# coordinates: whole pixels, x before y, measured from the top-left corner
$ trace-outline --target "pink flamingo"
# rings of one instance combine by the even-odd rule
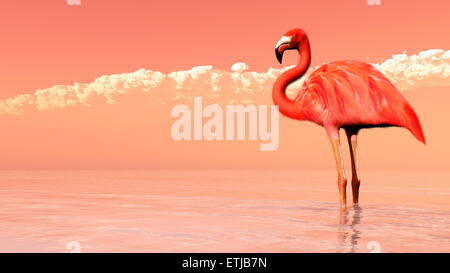
[[[356,206],[359,201],[360,178],[358,169],[357,148],[357,135],[360,129],[378,127],[403,127],[409,130],[417,139],[425,144],[425,138],[418,118],[414,111],[401,94],[385,76],[369,64],[357,61],[338,61],[323,65],[311,74],[293,101],[286,96],[286,89],[289,84],[303,76],[310,65],[311,59],[311,53],[309,40],[305,32],[301,29],[294,29],[287,32],[276,45],[275,52],[277,58],[281,65],[284,50],[296,49],[300,55],[299,63],[279,76],[273,86],[273,100],[283,115],[298,120],[305,120],[313,122],[325,128],[332,145],[338,174],[338,185],[341,209],[346,207],[346,187],[347,181],[343,166],[339,136],[339,128],[345,129],[350,150],[352,169],[352,183],[353,202]]]

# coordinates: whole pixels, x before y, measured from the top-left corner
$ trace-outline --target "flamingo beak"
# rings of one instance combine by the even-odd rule
[[[283,36],[278,42],[276,46],[275,47],[275,54],[277,59],[280,64],[282,64],[282,60],[284,51],[288,48],[291,42],[291,37]]]
[[[279,63],[282,64],[283,53],[280,53],[278,50],[278,48],[275,48],[275,51],[276,57]]]

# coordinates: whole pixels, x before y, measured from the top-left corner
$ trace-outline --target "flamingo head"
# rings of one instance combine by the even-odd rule
[[[283,36],[278,42],[275,47],[275,52],[277,59],[280,64],[282,63],[283,54],[285,50],[299,49],[301,44],[304,40],[306,36],[305,32],[302,29],[296,28],[285,33]]]

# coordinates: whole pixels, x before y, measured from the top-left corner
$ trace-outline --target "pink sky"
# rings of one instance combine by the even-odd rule
[[[281,2],[265,1],[239,1],[235,0],[221,1],[200,0],[190,1],[155,1],[137,0],[121,1],[99,0],[83,0],[81,6],[68,6],[65,0],[42,0],[37,1],[19,0],[3,2],[0,12],[0,58],[2,62],[0,69],[0,99],[20,93],[26,93],[57,84],[71,84],[75,82],[88,82],[101,75],[133,71],[143,68],[166,72],[185,69],[198,65],[210,64],[225,70],[236,61],[246,61],[254,71],[264,71],[271,66],[278,67],[273,55],[273,46],[281,35],[287,30],[294,27],[303,27],[309,34],[313,49],[313,64],[342,59],[353,59],[379,61],[404,50],[413,52],[433,48],[447,48],[450,43],[450,36],[448,35],[450,2],[445,0],[382,0],[383,6],[368,6],[365,0],[340,1],[318,0],[311,1],[287,0]],[[286,58],[287,64],[293,63],[294,59]]]
[[[411,55],[423,50],[438,48],[448,49],[450,39],[448,35],[450,2],[442,0],[422,1],[384,0],[382,6],[368,6],[365,0],[341,1],[286,1],[278,3],[263,1],[125,1],[83,0],[81,6],[68,6],[64,0],[10,1],[3,3],[0,13],[0,35],[6,37],[0,44],[0,100],[61,84],[71,86],[74,82],[90,83],[102,75],[133,72],[141,68],[164,72],[178,71],[201,65],[212,65],[216,69],[226,71],[235,62],[242,61],[248,64],[252,71],[267,71],[269,67],[280,68],[273,53],[273,47],[283,33],[293,27],[302,27],[308,32],[312,43],[313,65],[340,59],[352,59],[380,63],[393,55],[406,51]],[[332,153],[323,128],[308,123],[300,123],[282,118],[280,150],[272,153],[259,153],[259,143],[239,142],[234,143],[174,142],[170,137],[170,106],[156,108],[147,102],[153,94],[136,95],[132,101],[126,96],[120,97],[120,103],[113,105],[94,103],[93,107],[78,106],[44,111],[27,111],[21,115],[0,115],[2,134],[0,168],[285,168],[334,168]],[[366,168],[450,168],[447,158],[449,130],[442,127],[450,113],[445,104],[450,98],[448,80],[436,86],[417,84],[420,88],[404,94],[421,119],[428,142],[427,146],[420,145],[407,131],[396,128],[373,130],[362,133],[361,148],[362,166]],[[283,65],[293,64],[297,59],[293,52],[288,52]],[[261,102],[270,103],[270,89],[261,94]],[[222,102],[233,97],[228,93]]]

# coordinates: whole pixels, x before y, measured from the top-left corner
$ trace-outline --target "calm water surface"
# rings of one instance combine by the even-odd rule
[[[208,252],[450,252],[450,174],[446,172],[435,173],[431,172],[412,173],[404,172],[369,172],[361,188],[362,206],[343,211],[339,210],[334,172],[289,171],[46,171],[0,171],[0,252],[7,252]],[[435,182],[421,183],[428,178]]]

